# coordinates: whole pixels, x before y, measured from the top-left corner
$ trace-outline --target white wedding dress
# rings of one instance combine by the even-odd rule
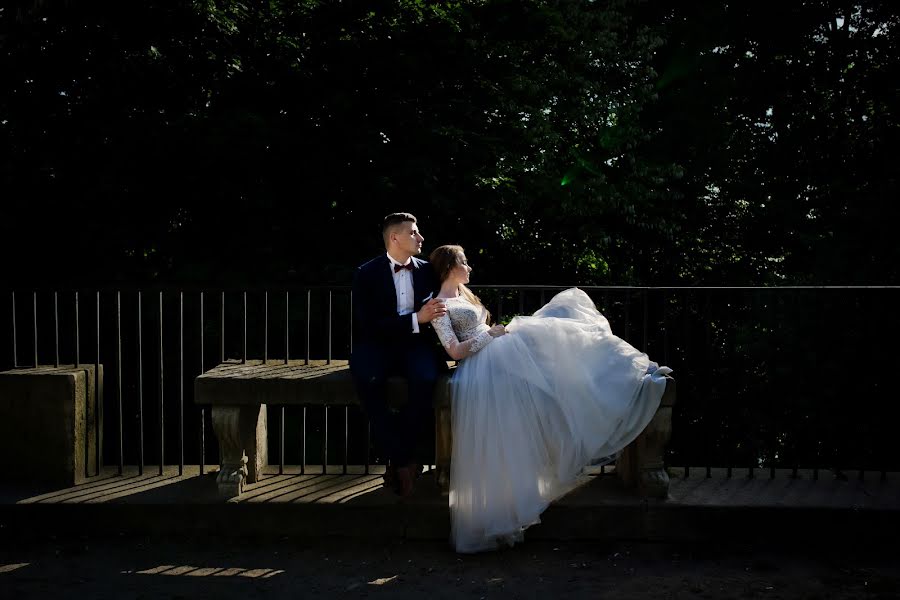
[[[461,298],[447,299],[448,314],[432,322],[444,346],[474,338],[473,354],[461,361],[451,381],[453,438],[450,481],[451,539],[458,552],[478,552],[521,541],[525,527],[538,523],[542,510],[569,488],[584,467],[599,458],[614,455],[636,438],[654,416],[665,388],[665,375],[672,371],[649,360],[648,356],[612,334],[609,324],[582,290],[574,288],[561,292],[532,316],[515,317],[507,327],[508,334],[494,339],[488,335],[484,309]]]

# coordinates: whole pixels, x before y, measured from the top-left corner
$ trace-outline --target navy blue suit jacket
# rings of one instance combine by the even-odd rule
[[[433,341],[434,335],[430,325],[420,325],[420,334],[414,334],[411,315],[397,315],[397,299],[389,258],[383,254],[360,266],[356,271],[353,282],[354,341],[382,344],[392,344],[412,341],[412,336],[426,334],[428,341]],[[436,295],[439,287],[437,279],[429,263],[412,256],[413,268],[414,313],[420,309],[430,294]]]

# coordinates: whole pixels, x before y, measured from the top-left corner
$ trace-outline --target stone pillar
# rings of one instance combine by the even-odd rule
[[[100,365],[99,377],[94,376],[95,368],[93,364],[76,367],[69,365],[57,367],[47,366],[14,369],[0,374],[0,454],[8,458],[4,479],[64,486],[73,486],[98,473],[97,468],[102,447],[99,441],[99,432],[102,428],[102,411],[97,410],[95,384],[102,400],[103,365]]]
[[[252,406],[221,406],[213,405],[212,410],[212,424],[219,444],[220,454],[220,469],[216,480],[221,497],[228,499],[236,497],[242,493],[245,482],[258,482],[267,463],[267,412],[266,405]]]
[[[664,456],[666,445],[671,437],[672,427],[672,409],[676,399],[675,380],[667,376],[666,388],[656,414],[642,433],[618,455],[616,463],[616,470],[626,487],[637,487],[639,494],[646,497],[664,498],[668,497],[669,477],[664,466]]]

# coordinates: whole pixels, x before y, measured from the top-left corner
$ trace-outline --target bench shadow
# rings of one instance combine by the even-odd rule
[[[77,486],[34,494],[32,489],[14,491],[5,502],[11,504],[123,504],[171,505],[262,504],[324,505],[366,507],[402,504],[410,506],[447,506],[447,497],[438,489],[434,471],[426,471],[417,479],[415,492],[410,498],[400,498],[391,490],[384,487],[381,473],[266,474],[260,481],[247,485],[240,497],[228,501],[219,496],[215,471],[202,475],[180,475],[171,471],[162,475],[156,473],[109,475]]]
[[[40,497],[49,499],[55,496],[65,495],[75,489],[85,490],[99,486],[107,485],[112,481],[121,480],[123,476],[113,473],[106,473],[93,477],[87,481],[71,487],[62,487],[58,484],[11,481],[5,482],[0,488],[0,503],[16,503],[27,499]]]
[[[269,475],[258,483],[249,485],[241,496],[229,502],[243,505],[260,504],[316,504],[320,505],[343,504],[375,505],[394,504],[399,500],[392,492],[383,488],[381,475],[351,475],[318,474],[314,475]],[[224,504],[230,503],[219,496],[214,473],[203,477],[193,477],[176,481],[156,481],[156,486],[150,488],[151,482],[144,482],[126,491],[121,489],[122,495],[114,499],[115,503],[134,504]]]
[[[401,499],[391,490],[383,487],[381,474],[361,474],[269,475],[257,483],[249,485],[241,496],[230,502],[245,505],[260,504],[327,505],[364,507],[403,504],[415,506],[447,505],[447,497],[441,495],[434,478],[434,472],[426,472],[417,481],[415,494],[411,498]],[[164,483],[159,480],[157,487],[136,487],[127,494],[114,499],[116,503],[141,504],[224,504],[228,502],[219,497],[214,473],[203,477],[195,477]]]
[[[185,478],[171,477],[157,477],[155,481],[150,481],[141,486],[122,490],[120,495],[108,498],[108,501],[120,504],[168,504],[175,505],[182,504],[186,505],[209,504],[219,501],[215,479],[215,472],[204,475]]]

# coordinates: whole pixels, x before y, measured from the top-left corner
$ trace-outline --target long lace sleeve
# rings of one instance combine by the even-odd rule
[[[445,314],[437,319],[432,320],[432,325],[445,349],[449,352],[452,347],[459,343],[457,337],[454,332],[449,314]]]
[[[483,325],[476,327],[474,331],[463,327],[464,331],[471,332],[472,335],[461,334],[463,338],[462,342],[454,324],[458,326],[449,315],[453,314],[459,320],[464,321],[468,318],[472,318],[476,315],[470,308],[462,307],[454,307],[445,315],[432,321],[432,325],[436,332],[442,344],[451,358],[461,360],[479,351],[493,340],[486,328],[482,331],[478,331]]]
[[[473,354],[477,352],[483,348],[488,344],[494,339],[490,334],[488,330],[484,330],[478,334],[472,339],[472,343],[469,349],[469,353]]]

